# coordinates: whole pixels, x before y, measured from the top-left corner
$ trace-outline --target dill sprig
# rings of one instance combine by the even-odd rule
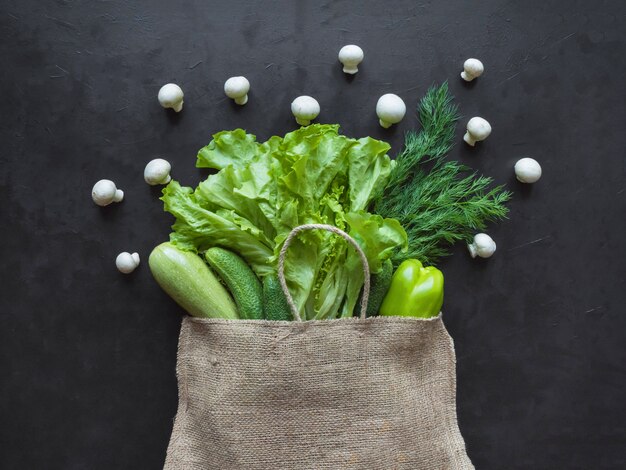
[[[450,254],[450,245],[460,241],[469,242],[477,231],[484,230],[489,222],[506,218],[508,211],[504,204],[511,198],[511,193],[500,186],[492,187],[492,178],[479,175],[468,167],[455,161],[445,161],[445,156],[453,146],[456,122],[459,118],[458,108],[453,102],[446,82],[438,87],[431,87],[420,102],[418,109],[422,130],[418,133],[411,131],[405,136],[405,147],[397,157],[385,190],[374,198],[374,212],[385,217],[398,219],[408,234],[409,247],[407,252],[397,252],[393,259],[395,265],[408,258],[416,258],[426,264],[435,264],[440,258]]]

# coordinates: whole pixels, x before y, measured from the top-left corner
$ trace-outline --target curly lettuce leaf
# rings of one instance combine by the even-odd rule
[[[258,154],[260,145],[256,141],[256,136],[247,133],[241,129],[237,129],[233,131],[223,131],[218,133],[213,136],[213,140],[199,151],[197,157],[196,167],[201,168],[210,168],[220,170],[237,162],[244,162],[248,161]]]
[[[383,261],[389,259],[398,247],[405,251],[408,246],[407,234],[397,220],[388,218],[384,219],[380,216],[375,214],[371,214],[364,211],[346,213],[346,219],[350,228],[349,233],[358,243],[363,250],[368,260],[371,272],[376,273],[381,270]]]
[[[177,181],[172,181],[163,190],[164,209],[176,217],[176,221],[172,227],[173,231],[170,235],[170,241],[183,250],[202,252],[213,246],[222,246],[233,250],[241,254],[251,265],[257,274],[261,276],[273,272],[273,268],[266,263],[273,253],[272,249],[261,241],[252,224],[236,223],[227,212],[218,213],[204,208],[197,201],[191,188],[183,187]]]
[[[390,148],[389,144],[367,137],[358,140],[355,145],[350,148],[348,156],[349,160],[348,181],[349,185],[350,209],[353,211],[365,210],[375,195],[375,191],[385,187],[391,171],[392,163],[387,154]]]

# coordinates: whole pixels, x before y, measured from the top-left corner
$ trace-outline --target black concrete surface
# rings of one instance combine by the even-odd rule
[[[156,469],[162,466],[177,402],[175,356],[182,312],[153,282],[145,261],[152,247],[167,238],[171,221],[158,200],[159,190],[146,185],[141,177],[145,163],[158,156],[172,161],[174,177],[191,186],[206,174],[194,168],[196,151],[217,131],[242,127],[264,139],[296,128],[288,106],[298,94],[313,94],[321,104],[320,122],[341,123],[345,135],[384,138],[398,151],[405,131],[418,125],[413,111],[428,85],[448,80],[465,119],[480,114],[493,124],[493,136],[472,150],[461,142],[462,128],[457,129],[458,144],[450,155],[514,190],[510,219],[488,230],[499,246],[491,260],[472,260],[462,245],[441,265],[446,277],[445,321],[455,341],[458,358],[458,408],[460,425],[472,460],[479,469],[626,469],[625,280],[625,12],[621,1],[351,1],[70,1],[2,0],[0,8],[1,99],[0,158],[1,241],[0,336],[0,469]],[[411,110],[404,121],[390,130],[380,129],[373,111],[378,96],[389,91],[402,95]],[[123,203],[100,209],[90,201],[91,186],[100,178],[112,178],[127,193]],[[340,47],[351,42],[361,45],[367,54],[358,76],[348,79],[335,58]],[[542,164],[545,176],[533,187],[517,184],[511,171],[515,160],[530,155]],[[222,94],[224,79],[242,73],[253,83],[249,103],[240,109]],[[155,98],[160,86],[173,80],[185,90],[185,108],[179,116],[162,109]],[[139,251],[144,263],[128,277],[116,272],[114,258],[121,251]],[[468,86],[458,77],[464,59],[473,56],[485,61],[485,75]]]

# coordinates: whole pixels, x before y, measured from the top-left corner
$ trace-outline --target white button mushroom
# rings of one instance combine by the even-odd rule
[[[250,83],[245,77],[241,76],[235,76],[237,77],[232,77],[227,80],[224,85],[224,91],[227,96],[235,101],[236,104],[241,105],[245,105],[248,100],[247,92],[248,94],[250,87]]]
[[[184,95],[182,90],[177,84],[169,83],[163,86],[162,86],[158,93],[158,100],[163,108],[170,108],[177,112],[181,112],[183,105],[183,99]]]
[[[388,128],[393,124],[399,123],[405,115],[406,111],[406,106],[403,100],[398,96],[394,94],[385,94],[379,98],[376,107],[376,111],[380,125],[384,128]]]
[[[355,45],[345,45],[339,52],[338,57],[339,61],[343,64],[343,72],[349,74],[356,74],[358,71],[358,66],[363,60],[364,56],[364,52],[359,46]]]
[[[171,170],[171,166],[169,162],[163,159],[158,158],[150,161],[146,166],[144,172],[144,180],[150,185],[168,184],[171,180],[170,172]]]
[[[121,202],[124,196],[124,192],[116,187],[115,182],[105,179],[99,181],[93,186],[92,193],[92,198],[95,203],[100,206],[106,206],[114,202]]]
[[[467,131],[463,138],[465,142],[471,146],[474,146],[476,142],[485,140],[490,134],[492,129],[489,123],[484,119],[480,117],[473,117],[468,121],[467,126]]]
[[[295,118],[297,123],[303,126],[309,125],[311,120],[315,119],[320,114],[320,106],[316,99],[309,96],[298,96],[291,104],[291,110]]]
[[[121,252],[117,257],[115,262],[118,270],[124,274],[128,274],[134,271],[141,261],[137,252],[131,254],[127,252]]]
[[[496,244],[492,238],[488,235],[484,233],[479,233],[474,236],[473,243],[468,244],[468,249],[473,259],[477,256],[483,258],[489,258],[495,253],[496,249]]]
[[[477,59],[471,58],[465,61],[463,66],[464,70],[460,74],[464,81],[469,82],[482,75],[484,71],[484,67],[481,61]]]
[[[542,170],[540,164],[535,160],[531,158],[522,158],[515,164],[514,169],[517,178],[520,182],[525,183],[534,183],[539,180],[542,174]]]

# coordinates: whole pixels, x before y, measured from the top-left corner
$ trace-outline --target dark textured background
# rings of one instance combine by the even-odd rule
[[[297,1],[66,1],[2,0],[0,9],[1,97],[0,193],[2,222],[0,305],[0,469],[156,469],[162,465],[176,407],[175,353],[182,311],[154,284],[145,261],[152,247],[168,237],[170,220],[157,199],[161,188],[150,188],[141,179],[145,162],[160,155],[172,162],[176,179],[193,186],[204,174],[194,168],[196,151],[218,130],[242,127],[264,139],[296,128],[288,106],[298,94],[311,94],[321,102],[321,122],[340,123],[347,135],[383,138],[400,150],[404,131],[417,126],[411,111],[401,124],[388,131],[379,128],[373,111],[379,94],[397,92],[413,110],[428,85],[448,80],[465,119],[480,114],[493,124],[493,136],[472,150],[460,140],[450,156],[474,167],[514,190],[510,220],[490,230],[499,250],[491,260],[472,260],[461,245],[442,266],[446,277],[445,319],[458,349],[458,417],[471,459],[480,469],[625,469],[625,244],[625,11],[623,2],[581,1],[312,2]],[[123,203],[100,209],[90,201],[91,186],[100,178],[111,178],[127,193]],[[335,54],[346,43],[361,44],[367,58],[352,82],[343,75]],[[253,83],[249,104],[239,109],[222,94],[224,79],[242,73]],[[542,164],[545,176],[533,187],[516,183],[511,166],[519,157],[532,156]],[[155,98],[160,86],[173,80],[185,90],[185,108],[179,116],[162,109]],[[485,61],[486,73],[469,87],[458,78],[462,62],[471,55]],[[115,270],[114,258],[121,251],[139,251],[145,263],[128,277]]]

